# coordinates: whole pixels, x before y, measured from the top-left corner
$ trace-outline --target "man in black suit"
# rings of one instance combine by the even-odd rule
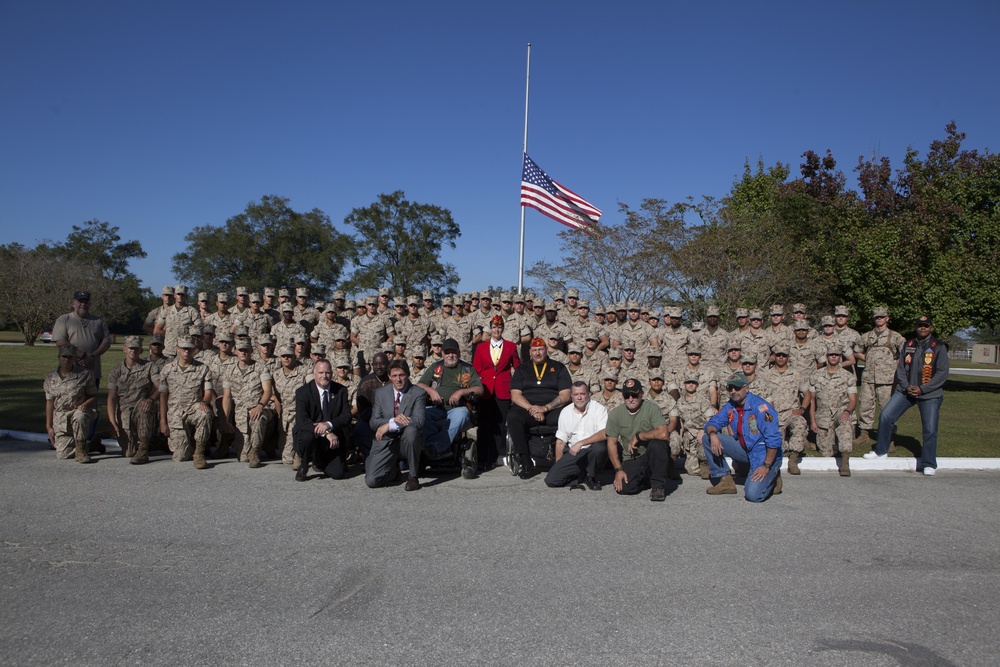
[[[330,477],[336,479],[342,478],[346,472],[344,428],[351,422],[351,411],[348,404],[346,387],[332,381],[332,366],[327,359],[316,361],[313,371],[314,380],[298,388],[295,394],[296,415],[294,429],[294,448],[301,458],[301,466],[296,472],[295,481],[306,481],[309,466],[312,461]]]
[[[420,488],[418,480],[420,454],[422,449],[424,416],[427,402],[427,393],[421,388],[411,384],[409,367],[405,360],[397,359],[389,363],[389,385],[376,389],[370,423],[374,436],[370,453],[365,462],[366,470],[365,483],[372,488],[383,486],[397,479],[399,474],[399,457],[406,457],[409,468],[409,476],[405,486],[405,491],[413,491]]]

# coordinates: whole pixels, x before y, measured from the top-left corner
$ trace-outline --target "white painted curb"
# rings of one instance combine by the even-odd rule
[[[0,430],[0,439],[8,438],[25,441],[49,443],[48,435],[44,433],[36,433],[16,431]],[[101,443],[110,449],[120,450],[120,446],[117,440],[104,438]]]

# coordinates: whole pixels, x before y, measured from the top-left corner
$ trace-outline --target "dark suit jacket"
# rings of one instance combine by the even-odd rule
[[[319,390],[314,380],[296,389],[295,397],[296,412],[293,432],[298,439],[300,435],[311,436],[313,432],[313,425],[322,421],[322,411]],[[351,413],[347,398],[347,389],[342,385],[336,382],[331,382],[328,390],[330,394],[330,421],[334,431],[338,433],[338,437],[342,436],[344,428],[350,423]]]
[[[421,388],[408,382],[408,388],[404,391],[399,408],[399,413],[408,417],[412,424],[418,431],[422,431],[423,427],[427,402],[427,393]],[[375,393],[372,415],[370,422],[371,430],[375,431],[382,425],[387,423],[393,418],[394,404],[394,388],[391,383],[383,387],[378,388]]]
[[[498,363],[494,366],[491,353],[491,341],[480,343],[476,348],[473,360],[473,366],[479,374],[487,396],[495,396],[500,399],[507,400],[511,399],[510,388],[512,370],[520,365],[517,345],[510,341],[504,340]]]

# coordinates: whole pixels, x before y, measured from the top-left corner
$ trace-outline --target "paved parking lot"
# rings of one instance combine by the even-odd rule
[[[0,663],[22,665],[528,664],[869,665],[995,665],[1000,651],[1000,578],[998,473],[942,472],[933,479],[902,472],[858,473],[848,480],[827,472],[785,478],[785,494],[755,506],[737,497],[708,497],[703,480],[686,477],[663,504],[602,492],[547,489],[539,477],[525,482],[497,470],[476,480],[432,479],[417,493],[404,493],[401,486],[369,491],[361,478],[294,483],[290,468],[272,464],[256,471],[230,460],[204,472],[161,458],[141,468],[111,456],[89,466],[57,461],[44,444],[0,440],[0,500],[3,510]]]

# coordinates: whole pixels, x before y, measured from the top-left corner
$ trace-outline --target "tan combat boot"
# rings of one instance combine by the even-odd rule
[[[699,461],[700,477],[704,480],[710,480],[710,469],[708,463],[705,461]]]
[[[258,468],[263,467],[263,463],[261,461],[261,451],[259,447],[255,447],[250,450],[248,459],[249,461],[249,468]]]
[[[708,488],[707,493],[711,495],[736,494],[737,490],[733,476],[728,474],[719,479],[717,484]]]
[[[792,475],[798,475],[801,473],[800,469],[798,465],[798,459],[799,455],[798,452],[787,452],[787,472]]]
[[[850,477],[851,473],[849,463],[849,455],[845,454],[841,454],[841,462],[839,468],[839,475],[845,477]]]
[[[91,463],[92,459],[87,452],[87,444],[77,442],[75,446],[75,461],[82,463]]]
[[[782,479],[779,472],[775,480],[775,484],[773,490],[772,495],[780,495],[782,492],[783,484]]]
[[[293,469],[298,470],[301,466],[301,457],[298,453],[294,453],[293,458],[292,465]]]
[[[148,463],[149,459],[148,457],[149,451],[149,442],[140,442],[136,452],[130,460],[130,463],[138,465]]]
[[[207,469],[208,465],[206,459],[207,442],[196,443],[195,451],[193,456],[194,469]]]

